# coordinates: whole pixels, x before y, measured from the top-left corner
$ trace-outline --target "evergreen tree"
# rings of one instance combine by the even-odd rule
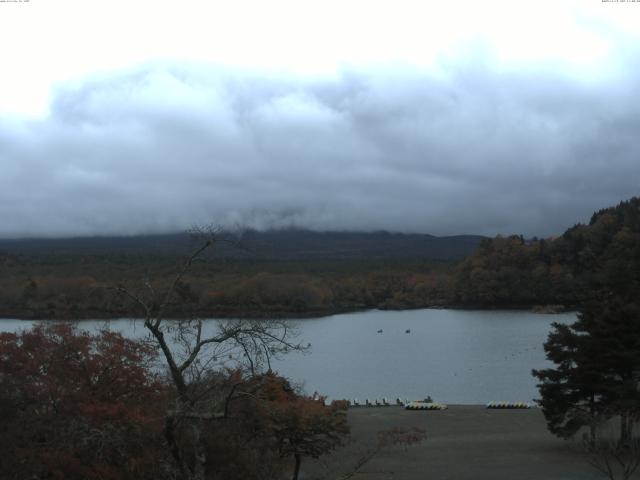
[[[595,441],[595,428],[599,422],[616,416],[620,418],[620,444],[626,444],[632,437],[632,426],[640,417],[640,304],[634,293],[640,271],[635,263],[635,275],[628,275],[630,269],[624,268],[627,273],[622,282],[618,262],[614,265],[604,262],[598,276],[598,290],[592,290],[591,298],[584,303],[577,321],[571,325],[555,324],[544,347],[548,358],[557,365],[554,369],[534,370],[533,374],[539,379],[540,402],[550,431],[558,436],[571,437],[582,427],[589,426],[591,430],[591,439]]]
[[[599,387],[601,394],[601,408],[607,417],[619,416],[621,424],[620,429],[620,441],[623,445],[631,439],[633,424],[640,416],[640,305],[634,299],[618,294],[609,294],[591,300],[582,311],[578,321],[574,326],[589,344],[591,360],[595,364],[599,377]]]
[[[538,402],[542,408],[550,431],[556,435],[565,438],[571,437],[583,427],[589,427],[592,441],[595,439],[596,427],[602,412],[602,380],[597,363],[597,359],[592,356],[593,345],[589,336],[579,333],[576,322],[572,325],[553,323],[553,330],[544,346],[547,358],[556,364],[556,368],[541,370],[534,370],[533,374],[542,382],[538,385],[541,397]]]

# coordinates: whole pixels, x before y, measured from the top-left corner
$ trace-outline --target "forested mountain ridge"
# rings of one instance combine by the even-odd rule
[[[602,275],[612,276],[611,269],[616,269],[615,280],[637,285],[640,265],[640,198],[634,197],[615,206],[594,212],[588,225],[578,224],[566,230],[564,234],[554,239],[534,239],[526,242],[521,236],[499,237],[483,240],[477,250],[457,267],[454,275],[452,304],[487,307],[526,306],[540,304],[556,304],[571,307],[580,303]]]
[[[178,286],[178,297],[168,313],[173,316],[244,317],[313,316],[369,308],[397,309],[435,307],[492,308],[531,308],[537,306],[556,306],[549,309],[576,308],[604,277],[609,285],[612,280],[632,290],[640,288],[640,198],[633,198],[616,206],[595,212],[588,225],[577,224],[555,239],[527,239],[520,236],[485,238],[477,236],[439,237],[386,233],[324,233],[289,230],[269,232],[244,232],[240,239],[245,249],[223,247],[194,265]],[[136,315],[136,305],[114,293],[113,286],[124,285],[130,290],[144,292],[146,282],[151,282],[156,290],[166,288],[185,256],[195,245],[184,235],[121,239],[109,239],[2,241],[0,247],[10,252],[0,253],[0,318],[114,318]]]
[[[426,234],[407,234],[382,231],[372,232],[321,232],[297,229],[281,229],[264,231],[248,230],[230,234],[237,238],[243,249],[222,243],[216,247],[216,256],[225,257],[282,260],[379,258],[418,258],[444,260],[459,260],[471,254],[485,237],[477,235],[462,235],[438,237]],[[167,256],[184,255],[194,244],[192,236],[185,233],[174,234],[109,237],[89,237],[46,239],[0,239],[0,252],[30,255],[151,255]]]
[[[222,242],[206,257],[197,262],[180,284],[173,315],[230,316],[294,316],[317,315],[366,308],[416,307],[443,303],[445,296],[439,282],[455,262],[472,253],[484,237],[471,235],[441,237],[419,234],[344,232],[316,232],[288,229],[264,232],[246,231],[234,235],[232,245]],[[122,284],[135,291],[151,280],[157,289],[165,287],[180,266],[186,254],[198,246],[199,241],[186,234],[133,237],[11,240],[0,240],[0,317],[37,318],[88,318],[132,316],[137,311],[127,299],[114,295],[113,287]]]

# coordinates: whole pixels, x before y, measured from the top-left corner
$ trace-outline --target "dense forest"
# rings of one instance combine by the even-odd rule
[[[618,269],[618,282],[632,281],[633,272],[629,270],[640,256],[640,198],[635,197],[614,207],[603,209],[593,214],[588,225],[577,224],[557,238],[526,240],[520,236],[484,240],[473,254],[454,269],[451,300],[453,304],[503,307],[512,306],[557,305],[572,307],[581,304],[587,291],[597,288],[598,276],[614,267]]]
[[[640,198],[633,198],[616,206],[595,212],[588,225],[576,224],[559,237],[544,239],[526,239],[521,236],[498,237],[491,239],[475,236],[441,237],[379,233],[319,233],[299,231],[244,232],[236,246],[222,245],[193,266],[178,286],[179,304],[170,313],[174,315],[223,316],[308,316],[370,308],[397,309],[431,307],[498,308],[545,308],[550,310],[573,308],[580,303],[589,282],[597,281],[596,273],[604,264],[625,263],[625,259],[640,254]],[[132,291],[163,288],[191,248],[198,245],[183,235],[158,237],[134,237],[126,239],[0,241],[0,316],[20,318],[94,318],[129,316],[135,312],[135,305],[114,290],[120,284]],[[625,278],[622,265],[621,282]]]
[[[194,264],[178,287],[180,306],[171,311],[172,315],[228,316],[305,316],[368,308],[401,308],[447,303],[439,282],[456,262],[472,253],[484,237],[473,236],[438,237],[414,234],[325,232],[283,230],[267,232],[250,231],[231,235],[223,233],[221,242],[207,255]],[[141,237],[43,240],[0,240],[0,266],[0,316],[23,318],[91,318],[129,316],[135,312],[135,305],[113,291],[120,284],[133,291],[146,289],[145,283],[161,290],[180,266],[187,254],[199,245],[199,239],[184,234]]]

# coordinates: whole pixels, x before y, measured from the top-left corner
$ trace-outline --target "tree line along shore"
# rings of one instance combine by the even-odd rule
[[[404,256],[391,250],[375,251],[377,256],[361,257],[328,245],[321,256],[300,252],[291,257],[227,255],[208,255],[199,260],[177,285],[175,305],[167,310],[167,316],[234,317],[258,318],[319,316],[365,309],[463,308],[494,309],[535,309],[549,312],[576,309],[603,267],[637,258],[640,229],[639,198],[633,198],[616,206],[595,212],[587,225],[577,224],[556,238],[528,239],[518,235],[490,238],[465,238],[464,243],[448,250],[441,246],[434,258],[418,257],[417,247]],[[135,316],[136,307],[129,299],[117,294],[115,287],[122,286],[135,290],[148,283],[162,289],[182,258],[176,251],[168,254],[141,250],[134,252],[44,251],[21,253],[15,243],[10,251],[0,252],[0,316],[7,318],[54,319],[117,318]],[[356,242],[354,248],[371,249],[370,245]],[[462,241],[452,237],[451,243]]]

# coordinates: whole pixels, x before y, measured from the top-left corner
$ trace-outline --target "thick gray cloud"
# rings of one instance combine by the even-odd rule
[[[54,92],[50,115],[38,120],[9,117],[0,120],[0,237],[136,233],[177,231],[202,222],[267,228],[293,225],[317,229],[386,230],[440,234],[458,233],[549,235],[588,218],[592,211],[637,194],[640,181],[640,130],[639,77],[625,71],[609,82],[590,82],[545,70],[500,71],[478,64],[450,69],[437,75],[412,68],[346,70],[335,76],[315,78],[259,74],[214,66],[154,64],[131,71],[104,75],[61,86]]]

